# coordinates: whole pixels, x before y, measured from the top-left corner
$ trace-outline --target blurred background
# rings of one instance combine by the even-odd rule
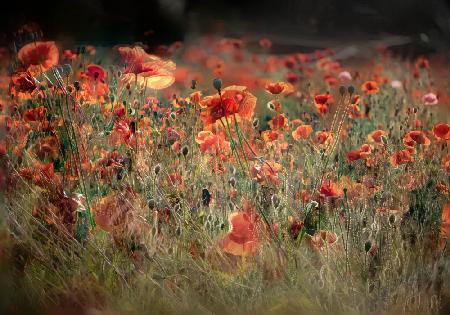
[[[25,0],[4,2],[0,22],[0,41],[3,46],[14,40],[20,25],[36,23],[42,30],[46,39],[70,40],[79,44],[87,43],[101,45],[140,42],[153,46],[170,43],[177,40],[188,40],[202,34],[213,32],[222,35],[238,37],[245,36],[250,42],[264,36],[274,40],[274,51],[282,53],[300,49],[309,49],[359,43],[363,44],[373,40],[381,41],[407,55],[425,54],[435,52],[448,52],[450,41],[450,4],[444,0],[379,0],[375,1],[327,0],[263,0],[255,1],[231,0],[123,0],[31,1]]]

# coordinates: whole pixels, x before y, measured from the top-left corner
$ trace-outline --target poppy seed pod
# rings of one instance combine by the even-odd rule
[[[155,200],[153,198],[149,198],[151,199],[148,199],[147,204],[148,202],[148,206],[150,209],[154,209],[156,205]]]
[[[196,80],[192,80],[191,83],[191,89],[196,89],[197,81]]]
[[[161,169],[161,165],[159,164],[157,164],[154,168],[153,170],[155,175],[158,175],[160,173]]]
[[[211,200],[211,195],[207,188],[203,188],[202,193],[202,202],[203,206],[204,206],[208,207]]]
[[[79,81],[75,81],[74,84],[73,84],[76,90],[79,91],[81,87],[80,84],[80,82]]]
[[[183,156],[187,157],[186,156],[188,155],[189,151],[189,150],[188,146],[183,146],[182,151]]]
[[[339,88],[339,91],[340,95],[344,95],[346,91],[346,90],[345,86],[341,85]]]
[[[215,78],[213,81],[213,86],[216,90],[220,91],[222,87],[222,80],[219,78]]]
[[[347,90],[350,95],[354,94],[355,90],[355,87],[353,85],[349,85],[351,86],[348,86]]]

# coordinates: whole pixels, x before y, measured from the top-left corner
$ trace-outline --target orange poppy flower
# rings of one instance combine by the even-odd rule
[[[143,87],[155,89],[163,89],[173,84],[175,80],[174,72],[176,68],[175,62],[164,60],[154,55],[147,54],[142,47],[136,46],[134,47],[119,47],[118,50],[124,61],[125,65],[123,80],[126,83],[130,83],[136,81]]]
[[[396,168],[400,165],[402,164],[406,164],[414,161],[414,159],[411,152],[407,149],[403,150],[400,150],[390,156],[389,160],[392,166]]]
[[[203,122],[207,125],[212,124],[224,117],[234,116],[235,115],[240,118],[250,121],[252,120],[253,115],[256,104],[256,97],[248,91],[245,86],[230,86],[222,89],[222,100],[218,94],[205,97],[199,104],[204,110],[200,115]]]
[[[276,115],[273,119],[268,122],[269,125],[272,130],[288,130],[289,128],[289,121],[287,117],[283,114]]]
[[[329,197],[338,198],[343,196],[343,190],[335,183],[330,180],[328,180],[323,182],[319,192],[322,197]]]
[[[364,144],[359,148],[361,149],[351,151],[347,153],[347,158],[350,162],[361,159],[367,159],[370,155],[372,152],[372,147],[368,144]]]
[[[376,130],[372,132],[367,136],[367,137],[369,141],[377,143],[382,143],[382,139],[381,138],[382,136],[386,137],[388,133],[382,130]]]
[[[322,146],[326,146],[332,141],[334,136],[333,133],[325,131],[317,131],[316,134],[315,140],[318,144]]]
[[[325,249],[332,247],[333,245],[337,243],[338,238],[336,233],[331,231],[324,230],[320,230],[319,232],[314,234],[314,236],[308,236],[310,246],[315,250],[322,251]]]
[[[32,72],[46,71],[57,64],[59,59],[59,51],[54,41],[42,42],[38,42],[34,42],[27,44],[20,49],[18,53],[18,58],[24,68]]]
[[[292,132],[292,137],[293,135],[294,140],[306,139],[311,135],[312,131],[312,126],[310,125],[300,125],[297,129]]]
[[[365,81],[361,87],[362,91],[366,94],[375,94],[379,92],[379,90],[378,83],[374,81]]]
[[[261,184],[271,184],[277,187],[280,183],[278,172],[282,170],[282,165],[278,163],[271,161],[266,161],[262,163],[254,165],[251,170],[251,174],[254,180]]]
[[[242,257],[250,256],[255,254],[258,246],[258,241],[256,233],[257,217],[251,213],[247,212],[234,212],[229,215],[230,230],[221,242],[221,246],[224,252],[237,256],[244,256]]]
[[[277,130],[265,130],[267,131],[263,131],[261,134],[262,139],[266,142],[272,142],[277,140],[281,137],[279,136],[284,136]]]
[[[437,123],[433,128],[433,132],[434,136],[438,139],[445,140],[450,140],[450,125],[445,123]]]
[[[415,144],[428,146],[431,143],[429,139],[424,133],[425,132],[421,131],[415,130],[416,131],[411,131],[406,133],[403,139],[403,143],[407,146],[412,147],[414,147]]]
[[[270,83],[266,84],[265,88],[267,92],[268,92],[271,94],[279,94],[284,92],[285,93],[289,93],[293,92],[293,87],[291,84],[284,82],[277,82],[275,83]]]
[[[201,91],[197,91],[192,93],[191,93],[189,97],[190,102],[195,103],[193,104],[198,104],[200,101],[202,96],[202,92]]]
[[[221,151],[229,152],[230,147],[230,143],[225,140],[225,135],[222,133],[217,135],[210,131],[201,131],[195,138],[196,143],[198,143],[200,147],[201,152],[213,153],[217,153]]]

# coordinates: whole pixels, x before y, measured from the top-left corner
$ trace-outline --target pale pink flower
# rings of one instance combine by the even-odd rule
[[[436,95],[437,94],[431,93],[427,93],[429,94],[425,94],[422,98],[422,100],[425,104],[426,105],[434,105],[438,103],[438,99]]]
[[[398,89],[402,89],[403,87],[403,85],[401,81],[397,80],[392,80],[391,85],[393,88]]]
[[[352,78],[351,74],[347,71],[343,71],[339,73],[338,78],[341,82],[345,82],[353,80],[352,79]]]

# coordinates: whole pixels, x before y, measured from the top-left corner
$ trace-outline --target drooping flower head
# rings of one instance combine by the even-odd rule
[[[118,50],[125,63],[124,76],[124,81],[129,83],[137,79],[137,80],[141,86],[154,89],[163,89],[173,84],[175,77],[173,73],[177,67],[174,62],[162,59],[154,55],[146,53],[142,47],[136,46],[134,47],[119,47]]]

